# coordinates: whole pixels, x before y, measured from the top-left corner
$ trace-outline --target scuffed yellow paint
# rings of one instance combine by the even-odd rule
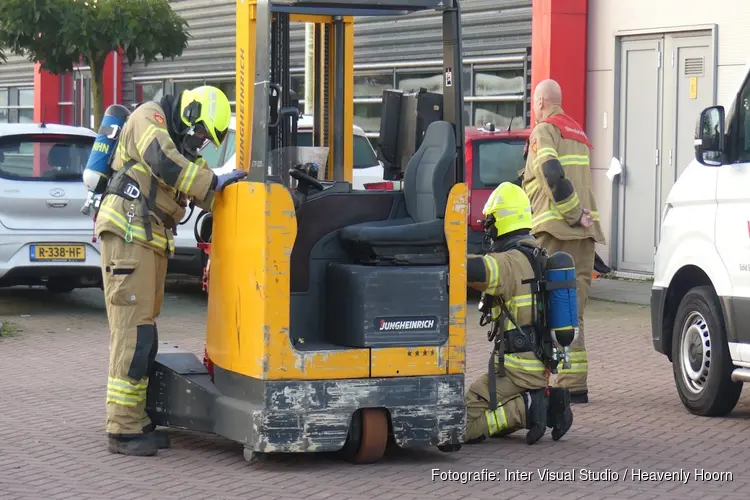
[[[467,278],[466,274],[468,189],[466,183],[458,183],[452,187],[448,199],[444,224],[449,253],[450,276],[449,281],[449,297],[450,307],[448,353],[448,374],[461,374],[465,372],[466,332],[467,302]]]
[[[284,186],[276,183],[242,183],[228,187],[217,207],[214,222],[207,341],[209,356],[218,366],[260,380],[299,380],[365,378],[369,376],[370,362],[370,349],[358,349],[312,352],[299,351],[292,345],[289,333],[290,323],[290,258],[297,232],[297,223],[290,194]]]

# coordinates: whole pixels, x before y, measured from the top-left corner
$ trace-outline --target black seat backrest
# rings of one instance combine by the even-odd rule
[[[407,211],[410,217],[416,222],[427,222],[444,217],[449,192],[453,184],[454,175],[452,167],[456,152],[455,132],[453,125],[445,121],[435,121],[428,126],[423,141],[408,163],[404,178],[404,193]]]

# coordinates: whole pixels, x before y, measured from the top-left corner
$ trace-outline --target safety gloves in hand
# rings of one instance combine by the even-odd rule
[[[218,176],[215,191],[220,192],[227,186],[247,177],[247,171],[236,169],[231,172],[224,174]]]

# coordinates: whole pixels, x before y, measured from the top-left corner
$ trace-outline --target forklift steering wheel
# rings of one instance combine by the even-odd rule
[[[298,169],[290,169],[289,175],[295,179],[299,182],[307,185],[307,186],[315,188],[318,191],[322,191],[325,189],[323,185],[319,181],[308,174]]]

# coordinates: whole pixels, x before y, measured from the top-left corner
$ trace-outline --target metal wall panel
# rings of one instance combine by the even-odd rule
[[[159,60],[146,67],[140,62],[125,68],[125,102],[132,98],[132,77],[187,75],[235,72],[235,0],[172,0],[173,8],[187,20],[192,38],[182,57],[173,60]],[[441,17],[439,13],[431,12],[401,17],[372,18],[358,18],[355,24],[355,64],[414,61],[434,58],[439,55],[441,47]],[[524,50],[531,45],[531,0],[463,0],[463,17],[464,53],[466,57],[498,55],[511,51]],[[303,67],[304,25],[295,23],[291,36],[292,44],[291,67]]]
[[[33,84],[34,76],[34,63],[23,57],[6,54],[8,57],[7,63],[0,64],[0,87],[13,86],[20,84],[26,85]]]

